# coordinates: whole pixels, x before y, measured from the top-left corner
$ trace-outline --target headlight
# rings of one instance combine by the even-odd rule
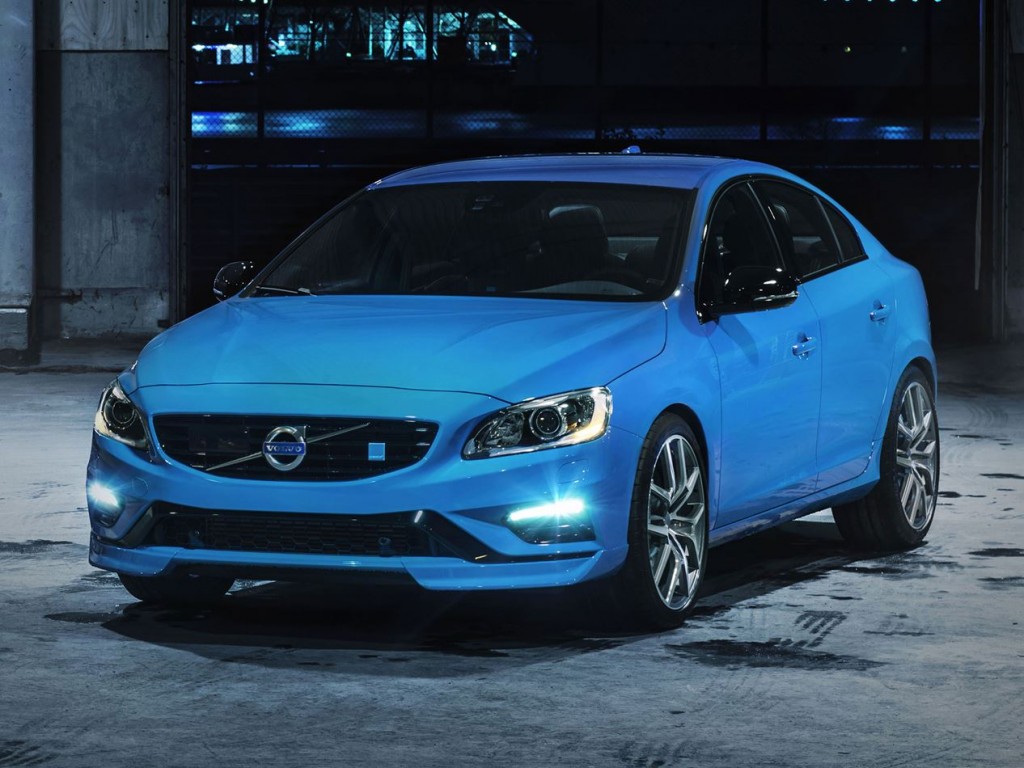
[[[611,394],[604,386],[525,401],[500,411],[485,421],[476,431],[463,450],[464,458],[482,458],[520,453],[579,444],[599,438],[606,433],[612,408]]]
[[[135,448],[144,449],[148,447],[148,440],[143,418],[139,411],[123,392],[116,379],[102,393],[94,422],[94,429],[100,434]]]

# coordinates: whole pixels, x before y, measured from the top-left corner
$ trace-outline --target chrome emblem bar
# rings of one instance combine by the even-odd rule
[[[284,472],[290,471],[298,467],[304,460],[306,453],[305,427],[280,426],[273,429],[265,438],[262,448],[262,454],[269,465],[275,469]]]
[[[289,471],[296,468],[304,459],[307,446],[367,427],[370,423],[366,422],[361,424],[338,430],[312,438],[305,438],[306,427],[283,426],[274,428],[264,440],[261,451],[207,468],[206,472],[210,472],[250,461],[263,456],[270,466],[281,471]],[[290,437],[290,440],[280,440],[279,437]]]

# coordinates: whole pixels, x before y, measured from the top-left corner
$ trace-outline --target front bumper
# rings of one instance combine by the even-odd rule
[[[428,455],[416,465],[376,477],[344,482],[265,481],[218,477],[171,461],[158,450],[148,454],[95,434],[88,472],[89,487],[109,489],[117,498],[116,506],[92,492],[88,501],[92,531],[89,562],[98,567],[130,575],[147,576],[211,569],[240,576],[273,578],[282,573],[342,575],[372,580],[383,574],[406,576],[425,588],[443,590],[508,589],[564,586],[605,575],[617,569],[625,558],[629,504],[641,438],[613,427],[603,438],[583,445],[487,459],[463,460],[460,445],[480,414],[476,403],[449,432],[443,425]],[[202,541],[186,546],[166,546],[147,539],[145,529],[159,510],[182,507],[197,511],[250,513],[370,517],[428,511],[442,542],[479,543],[440,549],[430,555],[342,554],[204,548]],[[524,541],[505,523],[509,512],[568,499],[582,500],[593,539],[541,544]]]

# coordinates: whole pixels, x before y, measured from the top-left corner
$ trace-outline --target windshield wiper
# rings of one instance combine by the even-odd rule
[[[304,287],[295,289],[290,287],[269,285],[259,285],[254,288],[254,292],[259,291],[265,291],[279,293],[287,295],[306,295],[311,296],[316,294]]]

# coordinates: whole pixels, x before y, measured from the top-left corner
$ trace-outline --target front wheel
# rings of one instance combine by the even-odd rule
[[[862,549],[886,551],[907,549],[921,544],[931,526],[937,502],[939,473],[939,436],[937,416],[931,382],[918,368],[909,368],[902,376],[896,390],[881,450],[879,483],[864,499],[833,508],[833,516],[844,539],[853,546]]]
[[[617,601],[640,624],[662,629],[680,626],[694,603],[706,569],[708,532],[705,471],[696,437],[686,422],[675,414],[665,414],[654,423],[642,446],[631,503],[626,562],[614,581]]]

